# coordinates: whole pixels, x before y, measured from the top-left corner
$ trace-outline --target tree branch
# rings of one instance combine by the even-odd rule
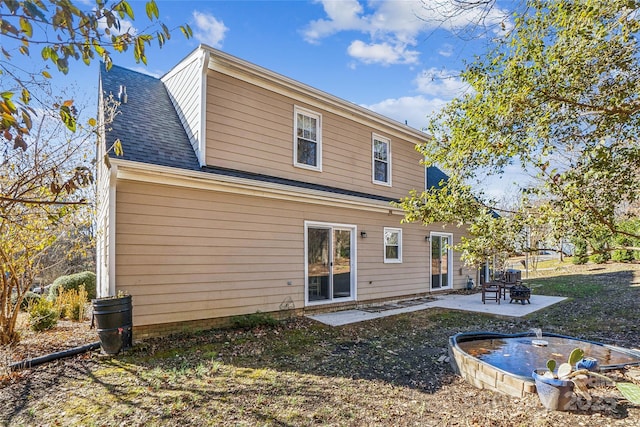
[[[14,203],[19,203],[35,205],[86,205],[89,203],[83,199],[78,201],[65,201],[45,200],[25,199],[15,198],[0,196],[0,201],[4,201]]]

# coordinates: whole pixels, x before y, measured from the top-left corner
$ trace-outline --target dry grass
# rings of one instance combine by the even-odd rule
[[[593,270],[593,265],[553,277],[532,279],[536,293],[563,294],[571,299],[522,319],[499,318],[478,314],[434,309],[336,328],[325,326],[306,319],[294,319],[276,326],[258,326],[251,329],[218,330],[144,341],[127,354],[112,358],[87,355],[38,367],[6,382],[0,393],[0,422],[9,425],[134,425],[155,426],[246,425],[289,426],[316,425],[527,426],[586,425],[639,425],[640,409],[610,396],[581,411],[550,413],[543,409],[536,396],[516,399],[472,387],[455,376],[446,358],[448,336],[465,330],[520,332],[535,327],[629,347],[640,347],[638,304],[640,300],[640,265],[609,265],[606,270]]]

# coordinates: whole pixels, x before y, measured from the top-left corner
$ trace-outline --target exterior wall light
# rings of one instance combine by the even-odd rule
[[[367,236],[367,235],[366,231],[361,231],[360,234],[361,238],[366,238]]]

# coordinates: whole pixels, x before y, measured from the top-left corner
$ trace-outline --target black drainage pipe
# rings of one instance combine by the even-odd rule
[[[73,356],[82,353],[100,348],[100,342],[93,343],[46,355],[14,363],[8,366],[11,371],[20,370],[33,367],[48,362],[62,358]]]

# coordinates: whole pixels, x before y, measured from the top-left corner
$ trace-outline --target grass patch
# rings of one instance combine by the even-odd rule
[[[598,294],[603,292],[603,289],[601,285],[594,283],[587,283],[581,280],[577,280],[572,276],[564,276],[566,277],[543,280],[537,279],[535,283],[537,286],[535,292],[545,295],[550,295],[574,298],[582,298],[597,297]]]
[[[640,273],[639,266],[634,272],[624,268],[590,271],[586,267],[576,274],[532,279],[527,284],[538,284],[533,293],[568,296],[569,300],[522,318],[504,318],[481,314],[436,308],[334,328],[301,317],[273,324],[260,314],[245,316],[238,328],[208,331],[147,340],[125,355],[107,359],[68,359],[65,365],[51,364],[33,370],[25,380],[0,390],[5,405],[0,413],[0,425],[63,425],[68,426],[121,425],[170,426],[201,425],[278,426],[289,425],[461,425],[536,425],[540,419],[549,420],[549,425],[578,424],[585,414],[547,414],[535,397],[516,399],[475,389],[455,375],[446,357],[448,338],[459,332],[474,330],[516,333],[540,327],[547,332],[555,332],[630,347],[640,347],[639,323],[640,287],[632,287]],[[640,407],[625,407],[629,419],[640,416]]]

